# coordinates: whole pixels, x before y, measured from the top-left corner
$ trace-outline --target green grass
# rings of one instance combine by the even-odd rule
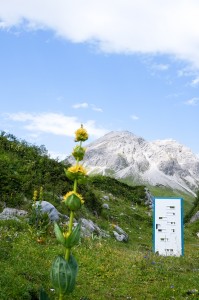
[[[192,224],[185,223],[185,257],[164,257],[156,255],[152,252],[152,218],[150,209],[143,205],[145,192],[143,186],[131,186],[108,177],[98,176],[92,176],[85,186],[78,186],[78,191],[84,196],[85,204],[75,217],[83,217],[92,220],[103,229],[109,232],[110,238],[104,239],[94,236],[82,239],[80,244],[72,249],[79,265],[79,269],[75,291],[65,300],[99,300],[144,299],[148,300],[183,299],[199,299],[199,254],[198,250],[199,240],[196,235],[199,230],[199,221]],[[51,227],[43,244],[39,243],[34,233],[24,219],[20,222],[12,221],[0,221],[0,300],[39,300],[39,288],[43,287],[49,295],[51,300],[58,300],[50,281],[50,269],[55,256],[63,253],[64,249],[57,242]],[[28,145],[25,141],[21,142],[11,135],[6,136],[2,133],[0,147],[0,160],[2,173],[0,183],[1,197],[0,212],[5,202],[8,206],[31,210],[31,199],[34,190],[44,186],[44,200],[51,201],[62,214],[68,214],[68,210],[64,207],[57,195],[62,195],[72,189],[72,183],[66,180],[63,169],[63,165],[53,160],[49,159],[44,148]],[[182,197],[184,201],[184,214],[188,216],[190,212],[198,210],[198,200],[194,203],[194,197],[184,193],[165,188],[148,187],[153,196],[168,197]],[[127,232],[130,240],[126,243],[117,242],[113,236],[113,225],[117,225]],[[106,202],[109,206],[109,210],[102,208],[102,204]],[[103,195],[109,195],[109,200],[103,200]],[[129,178],[129,184],[133,182],[133,178]]]
[[[141,228],[139,236],[143,239],[134,238],[137,234],[131,230],[129,243],[126,244],[117,242],[113,239],[84,239],[79,246],[75,247],[74,253],[79,263],[79,270],[76,288],[72,295],[69,296],[65,299],[80,299],[84,297],[91,300],[101,300],[110,299],[114,300],[125,299],[198,299],[198,294],[189,295],[189,291],[194,289],[199,290],[199,254],[198,250],[199,242],[194,236],[195,228],[199,223],[187,225],[185,229],[185,257],[164,257],[155,255],[151,250],[152,243],[151,238],[151,228]],[[56,299],[50,283],[49,272],[51,264],[55,256],[63,251],[62,247],[58,245],[54,237],[48,238],[44,244],[40,244],[31,238],[30,234],[25,226],[16,234],[13,223],[13,228],[9,230],[9,236],[4,236],[5,242],[4,251],[7,247],[8,255],[1,255],[0,264],[0,268],[4,271],[0,273],[1,300],[34,299],[38,299],[38,291],[42,285],[53,300]],[[1,222],[1,230],[7,231],[6,222]]]
[[[152,219],[149,215],[149,211],[147,207],[134,204],[130,200],[110,195],[109,204],[110,210],[103,210],[101,215],[96,218],[84,208],[82,210],[101,227],[109,231],[111,238],[103,239],[96,236],[90,238],[82,239],[80,245],[76,246],[73,251],[79,265],[79,269],[76,288],[72,295],[67,296],[66,300],[77,300],[84,299],[91,300],[150,299],[199,299],[198,291],[190,295],[190,291],[199,290],[199,241],[196,235],[199,228],[199,222],[185,225],[185,257],[165,257],[156,255],[152,251]],[[52,300],[58,299],[52,289],[49,273],[52,262],[56,255],[63,253],[63,247],[57,243],[52,229],[43,244],[37,242],[35,236],[31,234],[26,222],[6,221],[0,221],[0,270],[0,300],[38,300],[38,292],[41,287],[45,289]],[[116,224],[122,227],[129,235],[129,240],[126,244],[118,242],[113,238],[112,229],[112,224]]]

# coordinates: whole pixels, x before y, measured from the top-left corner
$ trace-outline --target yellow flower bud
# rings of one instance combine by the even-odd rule
[[[81,195],[74,191],[70,191],[72,192],[68,192],[63,198],[65,199],[63,200],[66,205],[71,211],[75,211],[79,209],[84,202],[83,197]]]
[[[75,133],[76,139],[75,137],[75,142],[82,141],[86,141],[88,139],[88,135],[87,131],[83,128],[83,125],[80,126],[82,127],[78,129]]]
[[[38,191],[36,190],[34,190],[33,196],[33,200],[35,203],[38,197]]]
[[[73,156],[76,160],[78,159],[80,161],[84,158],[85,150],[86,149],[80,146],[76,146],[73,150],[72,154]]]

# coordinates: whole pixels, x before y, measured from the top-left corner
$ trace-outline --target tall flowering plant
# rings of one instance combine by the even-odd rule
[[[67,177],[74,182],[73,190],[67,193],[63,198],[63,202],[69,208],[70,214],[68,229],[65,233],[55,221],[54,228],[55,234],[57,239],[59,243],[63,245],[65,249],[64,255],[58,255],[53,262],[51,269],[51,280],[53,285],[55,289],[59,295],[59,300],[64,299],[64,296],[70,293],[74,290],[75,286],[78,269],[78,265],[76,260],[71,251],[72,247],[73,247],[79,243],[81,226],[79,223],[73,230],[73,225],[74,215],[77,210],[79,210],[84,202],[83,198],[77,191],[78,183],[83,183],[86,178],[86,171],[80,163],[83,160],[85,152],[85,148],[82,147],[82,143],[88,139],[88,134],[81,124],[81,127],[75,133],[75,142],[78,142],[78,144],[73,150],[72,154],[76,161],[75,165],[68,168],[64,170]]]

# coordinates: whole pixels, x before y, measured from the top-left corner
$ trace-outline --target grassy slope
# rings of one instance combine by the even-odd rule
[[[199,258],[198,249],[199,243],[195,233],[199,231],[199,222],[185,226],[185,256],[178,258],[156,256],[152,252],[152,219],[149,214],[148,208],[138,204],[139,199],[143,198],[143,187],[131,187],[109,178],[93,177],[85,187],[80,187],[80,191],[84,194],[86,204],[81,210],[77,217],[83,216],[94,221],[102,228],[108,231],[112,237],[108,239],[100,239],[95,236],[89,239],[82,239],[81,244],[73,250],[79,264],[79,271],[76,288],[74,294],[65,299],[82,299],[86,297],[91,300],[148,299],[186,299],[199,298],[196,294],[188,295],[188,290],[199,289]],[[36,241],[36,237],[25,221],[20,223],[0,221],[0,271],[0,300],[19,300],[38,299],[38,290],[42,285],[48,292],[52,299],[56,299],[50,283],[49,270],[54,257],[63,251],[62,247],[57,244],[52,229],[47,237],[44,244],[40,244]],[[9,169],[15,167],[17,172],[24,164],[24,157],[20,158],[16,149],[9,147],[9,153],[2,149],[2,164],[5,160],[4,155],[7,159]],[[157,188],[149,188],[154,196],[176,196],[185,198],[185,211],[188,212],[192,206],[193,197],[170,190]],[[129,234],[129,243],[119,243],[113,238],[112,229],[112,224],[117,224]],[[47,172],[42,167],[38,155],[33,156],[31,147],[28,148],[30,154],[26,154],[26,146],[22,146],[29,162],[36,161],[40,169],[36,172]],[[48,174],[53,175],[51,164],[44,156],[45,162],[49,167]],[[100,205],[105,202],[109,204],[110,210],[100,209]],[[57,169],[56,179],[59,174],[60,165],[53,161],[53,167]],[[48,202],[53,198],[53,190],[46,194]],[[31,187],[38,186],[42,183],[36,178]],[[22,208],[31,207],[25,203],[18,201]],[[54,200],[53,204],[62,210],[62,205]],[[109,201],[100,200],[105,195],[109,195]],[[1,177],[9,182],[9,173],[5,173],[6,177]],[[67,191],[68,185],[56,189]],[[18,173],[17,178],[20,186],[21,173]],[[19,146],[18,142],[5,145]],[[97,207],[98,215],[91,213]],[[51,181],[47,176],[48,182],[47,187],[51,185]],[[45,176],[37,176],[43,179]],[[9,190],[6,195],[9,195]]]
[[[148,208],[132,203],[130,196],[131,187],[126,186],[126,198],[125,194],[125,185],[118,184],[119,189],[115,189],[117,181],[113,181],[111,194],[108,203],[111,210],[102,210],[101,216],[95,217],[84,207],[81,214],[92,219],[103,228],[108,230],[112,236],[112,224],[119,224],[129,235],[129,243],[119,243],[113,238],[101,239],[96,236],[89,239],[82,239],[81,244],[74,249],[74,253],[79,263],[79,270],[76,289],[73,294],[65,299],[82,299],[86,297],[91,300],[122,299],[190,299],[199,297],[196,293],[189,296],[189,290],[199,289],[199,256],[198,249],[199,243],[195,234],[199,227],[199,222],[194,224],[185,226],[185,256],[179,258],[158,256],[152,253],[152,220],[149,214]],[[58,245],[52,232],[47,238],[44,244],[37,244],[35,237],[31,235],[26,223],[6,222],[0,221],[1,246],[0,261],[0,269],[6,271],[0,272],[1,300],[13,300],[38,299],[38,290],[42,285],[48,292],[52,299],[56,299],[54,292],[50,291],[52,287],[50,283],[49,270],[55,256],[63,252],[62,246]],[[99,179],[94,191],[99,198],[110,193],[107,189],[111,189],[110,181],[99,184]]]

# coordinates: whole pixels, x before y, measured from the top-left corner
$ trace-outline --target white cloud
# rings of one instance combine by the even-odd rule
[[[153,70],[162,71],[167,71],[169,69],[169,65],[167,64],[153,64],[152,67]]]
[[[102,108],[96,107],[96,106],[92,104],[91,107],[93,111],[99,112],[103,112]]]
[[[136,121],[137,119],[138,121],[139,117],[135,115],[131,115],[131,119]]]
[[[72,107],[75,109],[86,108],[90,108],[94,111],[100,112],[104,112],[103,111],[101,108],[97,107],[93,104],[91,104],[91,105],[85,102],[83,103],[74,104]]]
[[[191,85],[194,86],[194,87],[199,85],[199,76],[197,77],[196,78],[192,80]]]
[[[1,0],[0,11],[0,27],[3,28],[15,26],[24,26],[29,30],[35,30],[39,28],[53,30],[59,36],[76,43],[89,42],[98,46],[102,51],[120,53],[165,54],[173,55],[174,57],[185,60],[192,63],[195,67],[199,68],[199,20],[198,16],[199,6],[199,1],[195,0],[184,1],[182,0],[169,0],[165,1],[155,0],[99,0],[75,0],[71,1],[59,0]]]
[[[198,105],[199,101],[199,98],[195,97],[192,98],[184,102],[185,104],[190,106],[194,106]]]
[[[67,136],[74,137],[74,132],[81,126],[81,121],[76,118],[78,117],[69,117],[62,114],[52,113],[47,113],[33,114],[20,112],[18,113],[8,114],[4,117],[15,122],[20,122],[24,123],[24,128],[29,131],[33,132],[34,134],[47,133],[58,135],[63,135]],[[87,130],[90,136],[97,138],[102,136],[108,132],[106,129],[98,127],[97,126],[94,120],[89,120],[83,123],[84,126]]]
[[[74,104],[72,107],[75,109],[84,108],[88,108],[89,104],[88,106],[88,103],[85,102],[83,103]]]

